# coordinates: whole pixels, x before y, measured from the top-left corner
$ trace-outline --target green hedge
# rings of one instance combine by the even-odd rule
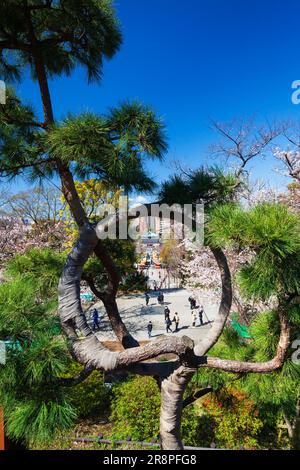
[[[98,419],[105,418],[110,414],[111,391],[108,387],[104,385],[103,378],[103,374],[95,370],[84,382],[73,387],[71,387],[69,391],[71,404],[75,407],[77,414],[79,418],[100,418]],[[74,362],[70,371],[70,376],[76,376],[80,371],[83,368]]]

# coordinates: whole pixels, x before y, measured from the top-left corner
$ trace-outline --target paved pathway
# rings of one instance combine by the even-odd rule
[[[157,269],[152,266],[144,270],[144,274],[148,277],[148,288],[150,289],[154,289],[154,285],[156,282],[156,286],[163,289],[178,288],[180,284],[180,280],[179,279],[175,279],[172,275],[168,273],[166,269]]]
[[[117,300],[121,316],[128,329],[137,340],[148,340],[147,325],[150,319],[153,324],[152,339],[156,338],[166,333],[164,319],[164,306],[160,306],[157,301],[157,293],[151,291],[149,304],[146,308],[145,301],[145,296],[142,294],[135,294],[123,296]],[[199,326],[198,317],[196,327],[191,327],[191,315],[190,306],[188,300],[190,293],[183,289],[170,289],[168,290],[163,290],[164,296],[164,305],[168,306],[171,312],[170,317],[172,321],[175,312],[178,312],[180,318],[179,331],[176,335],[187,335],[197,342],[201,339],[211,327],[218,310],[218,305],[211,302],[210,297],[202,298],[201,300],[203,304],[205,313],[203,319],[205,323],[203,326]],[[102,303],[100,302],[95,305],[99,311],[101,331],[98,334],[100,340],[112,340],[116,339],[113,333]],[[174,323],[172,323],[172,330],[176,329]]]

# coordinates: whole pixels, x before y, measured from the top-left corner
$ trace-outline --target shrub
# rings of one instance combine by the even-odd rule
[[[120,439],[125,439],[130,436],[135,441],[141,440],[150,441],[158,436],[159,432],[159,421],[160,395],[158,387],[154,379],[149,377],[139,377],[128,380],[127,382],[115,386],[113,390],[114,396],[111,406],[112,411],[110,419],[114,423],[116,430],[114,437]]]
[[[113,423],[115,428],[114,438],[119,439],[125,439],[130,436],[134,441],[150,441],[156,438],[159,434],[159,425],[160,393],[158,387],[154,379],[149,377],[136,377],[114,388],[114,397],[112,401],[112,413],[110,419]],[[198,445],[209,444],[213,440],[211,435],[207,433],[207,424],[209,418],[197,414],[198,406],[189,406],[183,411],[182,430],[182,434],[183,440],[186,445]],[[202,439],[205,435],[205,440]]]
[[[104,385],[103,378],[103,374],[95,370],[86,380],[70,389],[69,392],[70,402],[76,410],[77,414],[79,418],[92,418],[96,417],[100,419],[107,417],[110,411],[111,391],[108,387]],[[70,377],[78,375],[83,367],[76,363],[73,363],[70,372]]]
[[[202,407],[202,413],[210,420],[210,427],[213,431],[212,438],[217,448],[237,449],[241,448],[250,449],[255,449],[259,448],[259,434],[263,427],[263,423],[259,416],[259,413],[254,404],[245,393],[233,388],[222,391],[203,400]]]

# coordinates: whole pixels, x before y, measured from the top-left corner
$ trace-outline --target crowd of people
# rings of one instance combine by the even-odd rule
[[[176,333],[179,331],[180,319],[179,313],[176,311],[172,316],[168,305],[165,305],[165,301],[163,292],[159,290],[157,297],[157,301],[159,305],[164,306],[164,321],[165,325],[166,333]],[[204,325],[203,317],[204,313],[204,309],[202,304],[197,305],[196,299],[191,296],[188,299],[190,305],[191,315],[191,327],[195,328],[198,326]],[[99,313],[97,309],[93,308],[90,315],[91,319],[92,327],[93,331],[100,331],[99,318]],[[150,319],[147,326],[148,338],[150,339],[152,335],[153,328],[153,324]],[[145,300],[146,306],[149,306],[150,296],[149,292],[145,292]],[[199,320],[199,324],[197,326],[197,319]],[[171,328],[174,322],[174,329]]]
[[[178,312],[175,312],[171,320],[171,312],[168,306],[165,304],[164,311],[164,318],[166,333],[175,333],[179,331],[180,318]],[[204,309],[202,304],[197,305],[196,299],[194,297],[190,296],[188,300],[190,304],[191,314],[191,327],[196,328],[197,318],[199,319],[199,326],[204,325],[203,317],[204,313]],[[164,305],[164,294],[160,290],[157,296],[157,301],[159,305]],[[150,320],[147,326],[147,330],[149,339],[151,338],[153,329],[153,324],[151,320]],[[146,292],[145,295],[146,306],[149,306],[150,296],[148,292]],[[175,328],[172,331],[172,323],[174,323]]]

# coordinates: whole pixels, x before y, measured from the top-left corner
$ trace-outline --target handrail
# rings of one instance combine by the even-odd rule
[[[101,437],[97,437],[99,438],[75,438],[74,441],[75,442],[91,443],[94,442],[101,444],[116,445],[138,445],[146,447],[151,447],[155,446],[160,448],[160,444],[157,442],[151,442],[135,441],[135,442],[130,440],[132,439],[124,440],[116,440],[116,441],[108,439],[104,439]],[[226,450],[224,449],[218,449],[212,446],[213,447],[208,448],[202,447],[184,446],[185,451],[186,450]]]

